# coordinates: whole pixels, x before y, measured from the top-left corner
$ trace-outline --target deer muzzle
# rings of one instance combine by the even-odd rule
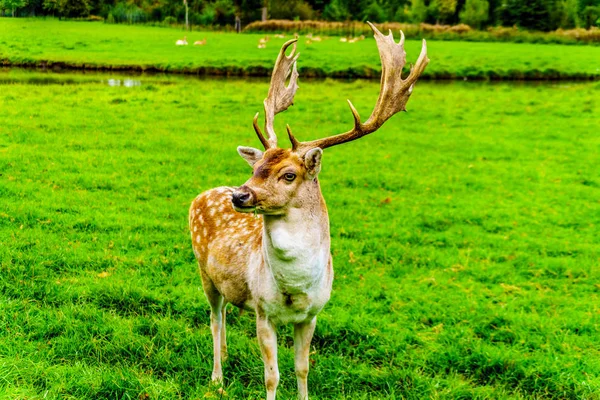
[[[253,190],[248,187],[244,185],[238,188],[232,195],[232,203],[235,210],[239,212],[251,212],[255,210],[256,204],[256,194]]]

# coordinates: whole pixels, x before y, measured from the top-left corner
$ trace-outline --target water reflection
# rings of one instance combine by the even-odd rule
[[[127,87],[132,87],[141,86],[141,81],[139,80],[127,79],[109,79],[105,81],[103,80],[100,82],[105,83],[105,82],[109,85],[107,86],[116,87],[120,86]]]

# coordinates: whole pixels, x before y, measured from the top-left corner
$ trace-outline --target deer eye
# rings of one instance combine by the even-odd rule
[[[296,177],[296,175],[292,173],[287,173],[283,175],[284,179],[289,182],[293,181]]]

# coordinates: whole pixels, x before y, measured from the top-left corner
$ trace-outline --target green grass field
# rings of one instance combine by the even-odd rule
[[[320,316],[312,348],[309,386],[312,399],[600,399],[600,271],[599,83],[526,85],[425,82],[417,85],[407,112],[394,117],[381,131],[359,141],[325,151],[321,183],[330,210],[335,276],[333,297]],[[220,185],[240,185],[251,171],[235,151],[237,145],[259,146],[250,124],[268,89],[267,81],[205,80],[149,78],[136,87],[110,87],[95,77],[59,75],[47,86],[22,83],[0,85],[0,368],[0,398],[15,399],[200,399],[207,398],[254,399],[264,396],[263,373],[252,315],[228,309],[230,359],[224,365],[226,395],[221,396],[209,383],[212,353],[208,307],[201,289],[187,229],[187,209],[192,199],[203,190]],[[345,82],[301,80],[295,106],[276,119],[279,133],[288,122],[301,140],[340,132],[352,124],[345,98],[349,97],[365,118],[377,98],[378,84],[366,81]],[[280,399],[294,398],[296,392],[290,327],[280,328]],[[0,73],[0,81],[10,81],[30,74]]]
[[[128,69],[179,72],[213,75],[247,75],[270,76],[273,61],[285,39],[272,38],[266,49],[257,49],[258,40],[264,35],[209,32],[192,32],[187,36],[191,46],[177,47],[174,42],[185,35],[183,31],[170,28],[118,25],[110,25],[101,23],[69,22],[53,20],[0,18],[0,63],[29,66],[36,65],[59,65],[77,68]],[[431,62],[424,74],[423,78],[464,79],[600,79],[600,46],[582,46],[428,41]],[[303,76],[379,78],[380,65],[376,47],[372,39],[352,44],[340,43],[337,37],[307,46],[305,37],[300,40],[299,48],[302,55],[298,66]],[[407,40],[408,62],[416,62],[420,49],[420,41]],[[207,39],[207,46],[197,47],[191,45],[195,40]]]

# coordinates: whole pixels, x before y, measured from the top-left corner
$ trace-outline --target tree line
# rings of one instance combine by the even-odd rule
[[[61,18],[80,18],[103,19],[108,22],[123,23],[163,22],[169,24],[185,22],[187,10],[190,24],[210,26],[233,26],[236,16],[245,24],[265,18],[274,19],[345,21],[354,20],[369,20],[375,22],[396,22],[442,24],[452,25],[462,23],[478,29],[494,26],[515,26],[526,29],[544,31],[582,27],[587,29],[600,26],[600,0],[380,0],[176,0],[0,0],[0,14],[7,16],[53,16]]]

